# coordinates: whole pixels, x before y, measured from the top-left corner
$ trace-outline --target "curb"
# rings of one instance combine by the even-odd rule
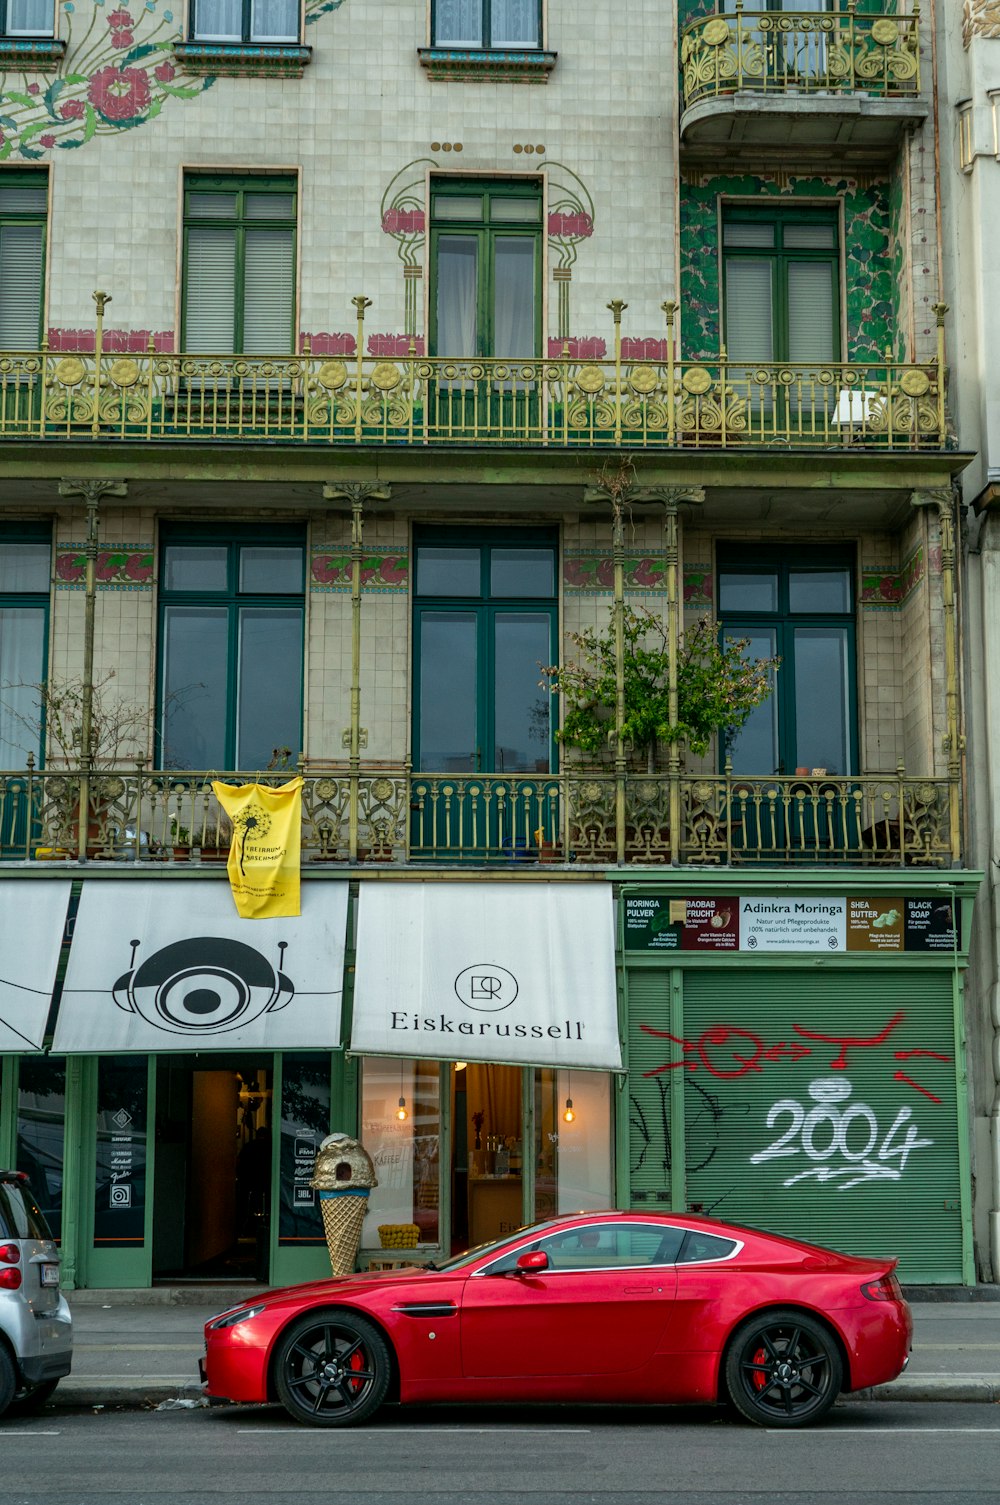
[[[49,1404],[61,1408],[92,1409],[101,1408],[148,1409],[170,1399],[200,1400],[203,1386],[196,1380],[179,1385],[169,1385],[152,1382],[103,1382],[96,1380],[69,1378],[61,1382]],[[920,1377],[902,1377],[892,1383],[851,1392],[840,1398],[838,1405],[854,1401],[906,1403],[911,1402],[1000,1403],[1000,1380],[987,1377],[936,1376]]]

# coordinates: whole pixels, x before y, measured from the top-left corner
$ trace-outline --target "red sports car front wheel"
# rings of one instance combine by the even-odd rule
[[[827,1330],[810,1316],[787,1308],[763,1313],[747,1321],[736,1332],[726,1354],[725,1375],[728,1394],[741,1414],[755,1423],[773,1427],[793,1427],[818,1420],[832,1407],[843,1383],[843,1367],[837,1345]]]
[[[364,1318],[348,1312],[321,1312],[302,1316],[285,1332],[276,1350],[274,1376],[278,1397],[294,1420],[317,1426],[346,1426],[359,1424],[369,1419],[383,1401],[390,1377],[390,1360],[386,1343],[377,1329]]]

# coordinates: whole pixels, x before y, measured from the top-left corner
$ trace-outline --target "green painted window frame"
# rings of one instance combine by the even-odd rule
[[[226,677],[225,749],[222,770],[236,770],[239,663],[239,612],[246,607],[277,610],[300,609],[302,614],[302,633],[298,658],[299,682],[299,745],[292,750],[295,756],[301,749],[304,708],[304,673],[305,623],[308,582],[308,549],[305,526],[279,525],[272,527],[225,525],[196,526],[164,524],[160,532],[157,673],[155,740],[156,767],[163,768],[164,714],[164,690],[167,610],[175,606],[200,606],[226,609],[228,622]],[[298,546],[302,554],[302,593],[260,593],[239,590],[239,566],[241,549],[245,547]],[[225,547],[227,551],[227,585],[223,591],[167,590],[164,586],[166,549],[176,545]]]
[[[288,355],[295,351],[295,285],[298,261],[298,178],[292,174],[277,175],[195,172],[185,173],[183,185],[181,311],[181,348],[186,350],[189,261],[189,233],[193,226],[234,229],[236,239],[236,263],[233,293],[234,303],[234,351],[219,354],[243,354],[245,297],[245,242],[247,229],[291,232],[291,255],[293,286],[292,313],[288,334]],[[263,219],[247,217],[246,210],[247,194],[269,194],[292,196],[293,206],[291,217],[282,219]],[[191,195],[234,194],[237,199],[236,215],[216,218],[190,215]]]
[[[839,776],[854,777],[859,770],[859,732],[857,654],[857,556],[853,545],[754,545],[719,543],[716,553],[716,593],[720,639],[746,636],[747,631],[775,628],[775,651],[783,660],[775,679],[774,696],[777,702],[779,773],[790,775],[795,773],[796,721],[794,662],[794,629],[836,627],[847,629],[847,701],[849,728],[848,752],[850,764]],[[790,574],[827,571],[835,569],[848,571],[851,593],[849,610],[843,613],[791,611],[789,603]],[[721,574],[753,574],[767,571],[777,576],[778,600],[775,612],[726,611],[722,605]],[[721,771],[725,766],[726,748],[720,737],[719,759]],[[760,770],[765,778],[775,771]]]
[[[413,683],[412,720],[413,768],[420,770],[420,718],[421,692],[420,617],[423,611],[475,614],[477,622],[477,689],[476,720],[479,747],[484,750],[494,745],[494,707],[492,701],[494,662],[492,625],[498,613],[525,611],[549,614],[551,663],[558,654],[558,535],[553,529],[516,529],[498,528],[468,529],[427,527],[415,527],[412,548],[413,576]],[[497,548],[535,547],[551,549],[553,572],[553,594],[549,596],[492,596],[490,583],[492,549]],[[423,546],[478,548],[480,552],[480,590],[477,596],[444,596],[419,593],[419,549]],[[549,772],[557,768],[556,722],[554,701],[550,717]],[[470,775],[498,771],[483,768],[469,770]],[[439,773],[443,770],[427,769],[426,773]]]
[[[730,260],[771,261],[773,364],[790,360],[789,349],[788,264],[793,261],[830,265],[832,273],[831,284],[833,289],[832,330],[833,364],[843,360],[842,297],[843,247],[838,208],[769,203],[765,205],[723,202],[720,229],[720,258],[722,265],[722,332],[727,347],[728,268]],[[784,238],[785,227],[802,224],[831,226],[834,231],[834,248],[785,247]],[[773,248],[727,246],[725,242],[726,226],[734,224],[771,224],[774,228]]]
[[[51,583],[47,590],[17,591],[0,591],[0,608],[17,608],[38,611],[42,614],[43,629],[42,638],[42,656],[38,683],[44,681],[48,673],[49,644],[51,612]],[[9,544],[45,544],[49,549],[49,576],[51,581],[53,542],[51,525],[45,523],[24,522],[0,525],[0,552]],[[39,731],[38,746],[33,749],[37,768],[44,768],[45,733],[44,706],[39,711]]]
[[[494,347],[493,312],[493,280],[496,238],[500,236],[532,239],[535,245],[534,268],[534,354],[536,359],[541,353],[543,195],[540,178],[479,180],[456,177],[432,178],[430,184],[430,354],[437,354],[437,297],[439,248],[442,237],[460,235],[465,238],[476,238],[479,248],[478,258],[477,317],[478,349],[468,352],[468,358],[491,358]],[[438,207],[438,202],[450,198],[468,200],[478,195],[482,197],[483,215],[479,221],[461,218],[450,219]],[[531,224],[518,220],[505,221],[503,216],[504,199],[538,198],[538,222]]]
[[[43,321],[47,267],[47,240],[46,229],[48,221],[48,173],[46,169],[32,170],[15,169],[0,169],[0,182],[6,187],[31,188],[43,191],[46,197],[46,208],[40,212],[14,212],[0,208],[0,227],[28,225],[41,227],[41,253],[39,273],[39,295],[37,326],[39,346],[44,336]],[[3,299],[3,289],[0,285],[0,299]]]
[[[456,41],[438,36],[438,0],[432,0],[431,29],[431,46],[438,48],[456,48],[466,51],[497,51],[510,52],[535,51],[543,49],[543,28],[544,18],[541,0],[536,0],[537,27],[536,40],[532,43],[495,43],[492,39],[492,0],[480,0],[482,20],[481,41],[477,44],[464,41]]]

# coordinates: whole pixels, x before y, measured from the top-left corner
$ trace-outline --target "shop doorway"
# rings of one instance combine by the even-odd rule
[[[272,1060],[270,1056],[247,1058],[161,1058],[157,1064],[153,1230],[153,1280],[268,1281],[269,1267],[272,1163]]]
[[[495,1064],[457,1063],[452,1069],[453,1168],[452,1173],[452,1246],[455,1251],[493,1240],[524,1225],[523,1071],[519,1067]]]

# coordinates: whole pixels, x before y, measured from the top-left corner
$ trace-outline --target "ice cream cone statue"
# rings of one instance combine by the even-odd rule
[[[317,1153],[311,1187],[318,1191],[333,1276],[347,1275],[354,1271],[370,1190],[378,1184],[372,1160],[360,1142],[342,1133],[333,1133],[323,1140]]]

